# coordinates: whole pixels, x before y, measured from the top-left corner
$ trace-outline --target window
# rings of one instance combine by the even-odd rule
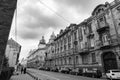
[[[78,33],[74,32],[74,37],[75,41],[77,38],[77,34]]]
[[[88,59],[88,55],[83,55],[82,58],[82,62],[83,64],[87,64],[89,62]]]
[[[106,24],[105,16],[104,16],[100,18],[99,19],[99,25],[100,27],[104,27]]]
[[[90,33],[94,32],[92,30],[91,23],[88,24],[89,31]]]
[[[81,40],[83,37],[82,33],[82,29],[80,27],[78,31],[79,35],[77,36],[79,36],[79,40]]]
[[[68,41],[70,44],[71,40],[71,36],[68,36]]]
[[[94,47],[94,39],[90,39],[90,47]]]
[[[120,7],[119,5],[116,9],[120,12]]]
[[[102,40],[103,42],[107,42],[109,39],[108,40],[108,35],[106,34],[102,36]]]
[[[61,58],[61,66],[63,64],[63,60]]]
[[[84,48],[88,48],[88,42],[85,42],[84,47]]]
[[[78,56],[76,56],[76,64],[79,64]]]
[[[95,53],[92,53],[92,63],[95,63],[96,62],[96,58]]]
[[[100,18],[99,21],[102,22],[103,20],[103,18]]]
[[[64,50],[66,50],[66,45],[64,45]]]
[[[68,43],[68,49],[71,49],[71,43]]]
[[[71,57],[69,59],[69,64],[72,64]]]
[[[86,29],[84,27],[83,31],[84,29],[84,34],[86,34]]]
[[[66,58],[64,58],[65,63],[63,64],[67,64]]]

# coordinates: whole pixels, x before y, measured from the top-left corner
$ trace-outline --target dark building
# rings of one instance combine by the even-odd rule
[[[14,13],[14,11],[16,7],[17,0],[0,0],[0,72],[1,72],[3,60],[4,57],[3,57],[5,54],[5,50],[8,38],[8,37],[10,30],[13,17]]]

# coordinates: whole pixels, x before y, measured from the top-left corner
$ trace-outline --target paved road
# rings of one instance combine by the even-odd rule
[[[23,74],[19,73],[19,75],[14,75],[9,79],[12,80],[34,80],[31,76],[27,74]]]
[[[78,76],[67,74],[55,72],[45,71],[33,69],[29,69],[27,70],[31,72],[30,73],[42,80],[107,80],[105,79],[92,78],[88,77]]]

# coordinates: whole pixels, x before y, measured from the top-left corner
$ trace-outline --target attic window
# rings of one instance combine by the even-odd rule
[[[118,5],[117,10],[120,11],[120,6],[119,7]]]
[[[103,20],[103,18],[98,19],[100,20],[101,23]]]

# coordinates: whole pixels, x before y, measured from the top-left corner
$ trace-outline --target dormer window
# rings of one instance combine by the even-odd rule
[[[120,7],[119,5],[116,9],[120,12]]]
[[[100,23],[101,22],[105,20],[102,18],[99,19]]]

